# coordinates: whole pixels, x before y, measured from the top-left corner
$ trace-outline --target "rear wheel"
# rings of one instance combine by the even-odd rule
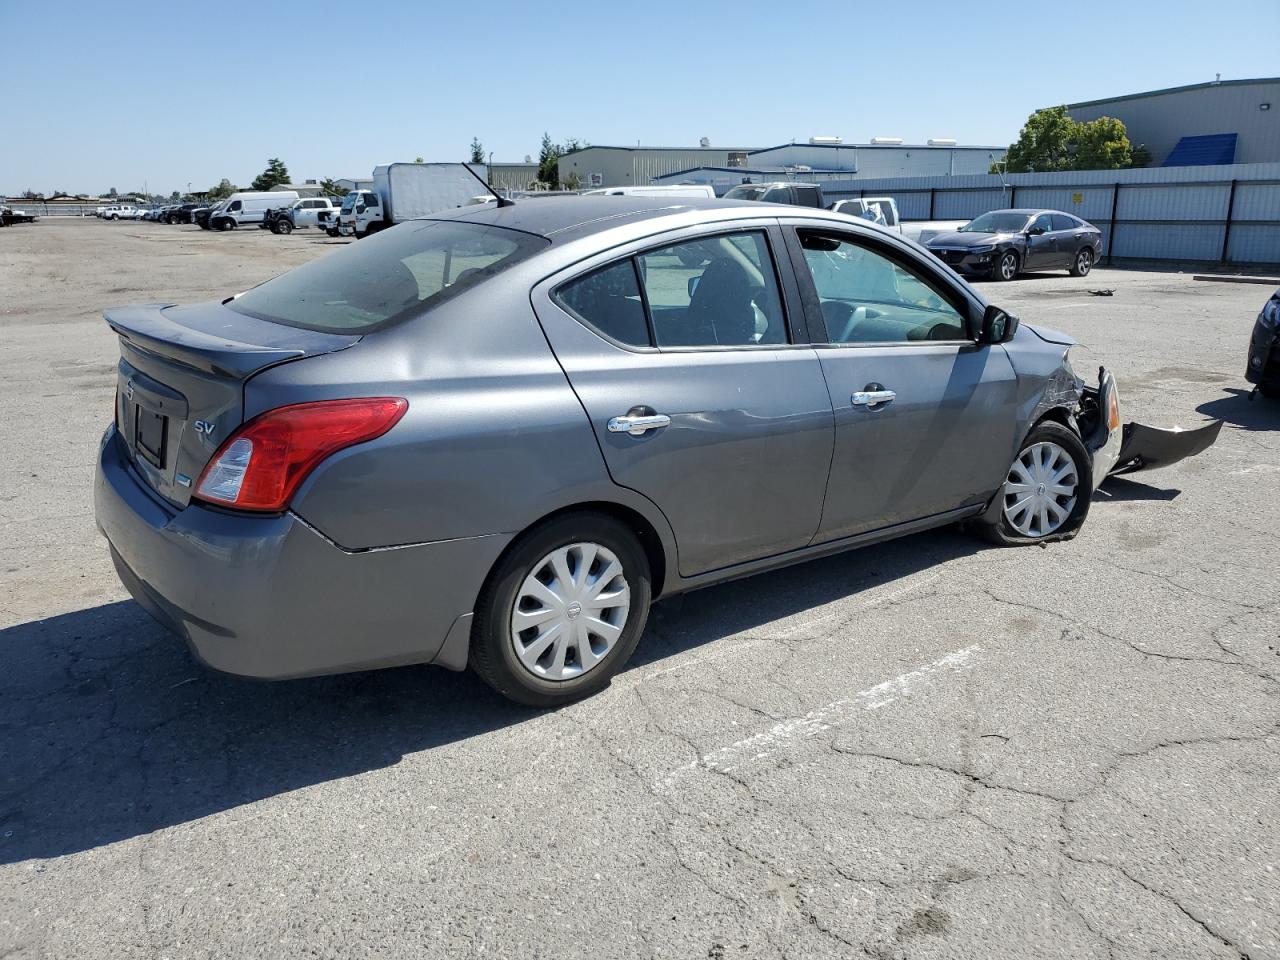
[[[471,641],[471,666],[494,690],[511,699],[537,708],[565,705],[603,690],[630,657],[645,626],[650,599],[650,572],[647,558],[635,535],[621,522],[605,515],[584,513],[559,517],[532,529],[515,542],[491,574],[477,602]]]
[[[1083,277],[1088,275],[1092,268],[1094,260],[1093,251],[1088,248],[1084,248],[1078,251],[1070,269],[1070,275],[1078,277]]]
[[[1006,282],[1014,280],[1018,275],[1020,267],[1020,261],[1018,255],[1015,251],[1009,250],[1002,253],[997,260],[991,275],[994,280]]]
[[[1088,513],[1091,494],[1091,462],[1088,452],[1076,432],[1054,421],[1043,421],[1030,432],[1010,467],[1000,494],[1000,511],[996,521],[982,525],[982,531],[988,540],[1001,545],[1024,545],[1071,539],[1078,532]]]

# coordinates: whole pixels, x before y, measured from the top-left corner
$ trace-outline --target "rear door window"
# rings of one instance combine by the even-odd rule
[[[633,259],[627,258],[578,278],[560,288],[557,297],[563,306],[608,338],[629,346],[644,347],[651,345],[651,337]]]
[[[614,263],[563,284],[554,295],[560,304],[606,337],[630,346],[669,348],[706,347],[748,348],[786,344],[789,339],[773,260],[764,231],[744,231],[669,244]]]
[[[753,231],[682,242],[642,254],[637,259],[651,318],[657,347],[769,346],[788,342],[777,281],[764,232]]]
[[[1080,223],[1070,216],[1063,214],[1053,214],[1051,217],[1054,231],[1066,231],[1073,230],[1079,227]]]

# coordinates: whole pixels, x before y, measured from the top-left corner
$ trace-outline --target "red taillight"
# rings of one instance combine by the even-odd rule
[[[227,439],[204,470],[197,485],[195,497],[210,503],[247,510],[277,512],[284,510],[302,481],[323,459],[344,448],[380,437],[393,427],[405,413],[409,403],[404,398],[384,397],[322,401],[287,406],[269,410],[249,421]]]

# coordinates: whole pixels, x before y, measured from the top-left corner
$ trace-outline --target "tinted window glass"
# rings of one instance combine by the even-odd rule
[[[830,340],[839,343],[897,343],[918,341],[967,339],[965,322],[960,312],[951,304],[921,275],[867,248],[841,238],[801,231],[805,259],[817,290]]]
[[[768,202],[788,204],[792,202],[790,189],[784,187],[778,187],[767,190],[760,199],[764,202]]]
[[[651,313],[657,346],[749,346],[782,344],[788,342],[775,273],[764,234],[755,231],[679,243],[637,257]]]
[[[1051,217],[1054,231],[1063,231],[1076,229],[1080,225],[1078,221],[1068,215],[1062,214],[1053,214]]]
[[[569,282],[558,290],[557,296],[562,304],[600,332],[620,342],[635,346],[649,346],[650,340],[646,319],[633,261],[629,258]]]
[[[1049,214],[1042,214],[1035,219],[1031,224],[1029,229],[1033,231],[1036,230],[1041,230],[1045,232],[1049,232],[1053,229],[1052,220]]]
[[[371,193],[366,196],[365,201],[367,207],[375,207],[380,205],[379,196],[373,193]]]
[[[444,221],[412,221],[376,234],[266,282],[242,294],[227,304],[233,310],[266,320],[326,332],[361,333],[443,301],[500,273],[549,245],[548,240],[528,234],[485,225]]]

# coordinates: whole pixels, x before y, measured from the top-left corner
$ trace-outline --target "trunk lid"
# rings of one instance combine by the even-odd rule
[[[105,319],[120,338],[120,354],[115,412],[119,433],[139,474],[159,495],[178,507],[186,507],[201,473],[216,450],[243,421],[244,383],[257,372],[278,364],[345,349],[360,340],[358,336],[320,333],[276,324],[237,313],[218,303],[187,306],[159,305],[127,307],[104,312]]]

